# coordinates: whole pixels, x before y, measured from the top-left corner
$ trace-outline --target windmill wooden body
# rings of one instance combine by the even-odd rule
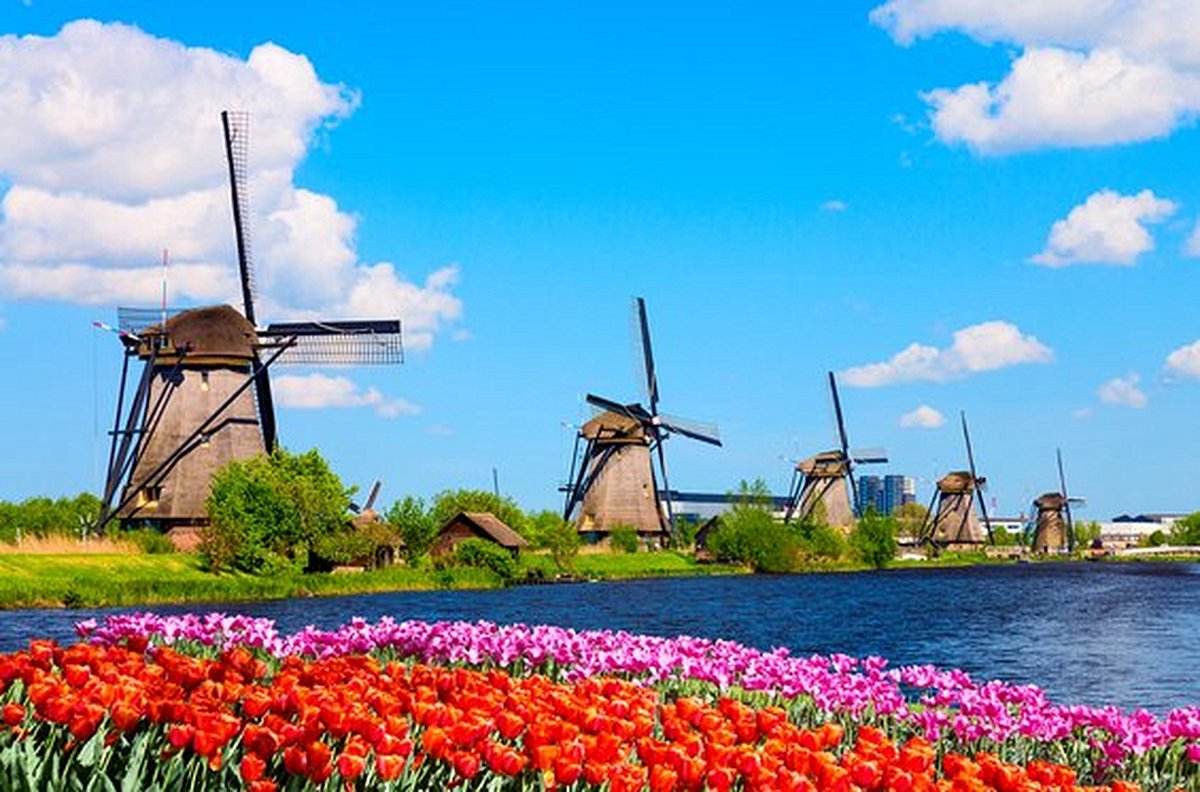
[[[1044,493],[1034,500],[1033,505],[1036,515],[1031,547],[1035,553],[1046,554],[1069,552],[1074,549],[1074,530],[1070,504],[1082,502],[1082,499],[1068,496],[1061,450],[1057,449],[1056,454],[1061,489],[1057,492]]]
[[[841,448],[819,453],[797,463],[794,468],[785,514],[785,523],[793,519],[820,522],[848,533],[858,515],[857,504],[857,490],[853,475],[854,464],[887,463],[887,455],[882,450],[852,451],[849,447],[846,428],[833,372],[828,372],[828,378]]]
[[[716,427],[670,417],[658,412],[659,396],[644,300],[638,297],[635,302],[636,323],[646,384],[647,407],[639,403],[625,404],[590,394],[585,399],[601,411],[578,430],[568,483],[565,487],[564,519],[574,522],[578,531],[592,539],[601,541],[617,526],[630,526],[648,540],[662,542],[674,531],[674,525],[664,443],[670,434],[678,434],[713,445],[721,445]]]
[[[957,549],[993,542],[993,535],[982,491],[987,479],[977,476],[971,441],[965,415],[960,413],[969,466],[968,470],[951,472],[937,482],[935,495],[936,507],[932,504],[923,534],[932,545],[943,549]],[[983,519],[982,524],[976,514],[975,507],[976,499]]]
[[[400,362],[403,356],[400,320],[304,321],[256,327],[245,200],[248,118],[222,112],[244,312],[223,304],[178,311],[122,308],[118,313],[118,331],[125,350],[103,499],[105,519],[118,516],[123,524],[150,524],[164,530],[201,525],[207,521],[206,503],[213,474],[225,464],[272,451],[277,445],[274,409],[267,369],[274,363],[351,365]],[[140,362],[141,374],[136,386],[127,394],[131,368]]]

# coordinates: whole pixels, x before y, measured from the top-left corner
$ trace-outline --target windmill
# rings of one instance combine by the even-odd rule
[[[1037,513],[1032,542],[1033,551],[1039,553],[1057,553],[1073,551],[1075,542],[1073,521],[1071,511],[1071,503],[1082,503],[1084,499],[1069,497],[1066,484],[1061,449],[1056,449],[1057,463],[1061,489],[1057,492],[1044,493],[1034,500],[1033,505]]]
[[[961,545],[977,545],[993,542],[993,534],[982,490],[986,483],[986,479],[977,475],[970,436],[965,413],[960,413],[963,434],[969,468],[965,471],[954,471],[941,478],[935,487],[936,511],[932,502],[926,528],[923,533],[931,543],[938,547],[951,547]],[[982,529],[975,513],[974,502],[977,498],[983,521]]]
[[[820,453],[801,461],[795,465],[785,513],[785,523],[795,517],[802,521],[822,516],[827,525],[849,530],[858,514],[857,489],[853,474],[853,465],[887,463],[887,455],[882,449],[850,450],[834,372],[828,372],[828,379],[841,448]]]
[[[214,472],[229,462],[271,452],[277,445],[275,414],[268,370],[275,363],[310,365],[395,364],[403,361],[400,320],[301,321],[257,326],[246,200],[249,120],[245,113],[221,112],[228,169],[243,312],[225,304],[182,310],[119,308],[117,330],[124,353],[103,498],[105,520],[117,516],[123,524],[148,523],[164,530],[207,523],[205,504]],[[134,360],[141,362],[141,374],[131,395],[127,392]]]
[[[619,525],[633,526],[643,536],[660,540],[675,530],[664,443],[672,433],[717,446],[722,445],[716,427],[667,416],[659,413],[659,394],[644,299],[638,297],[634,302],[636,335],[646,384],[645,403],[623,403],[590,394],[585,399],[600,412],[579,428],[576,436],[568,482],[565,488],[564,519],[575,522],[581,533],[603,536]]]

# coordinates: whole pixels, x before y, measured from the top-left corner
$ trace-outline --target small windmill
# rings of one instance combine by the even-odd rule
[[[841,448],[820,453],[801,461],[795,465],[785,513],[785,523],[794,517],[802,521],[815,518],[822,510],[824,523],[848,531],[858,514],[857,486],[853,476],[853,465],[887,463],[887,455],[882,449],[850,450],[834,372],[828,372],[828,379]]]
[[[987,479],[977,476],[970,435],[964,412],[960,413],[963,435],[969,467],[968,471],[952,471],[937,482],[935,495],[936,511],[932,502],[926,527],[923,533],[932,544],[941,548],[963,545],[977,545],[994,542],[983,491]],[[975,512],[974,503],[977,499],[983,521],[982,529]]]
[[[642,536],[660,538],[675,531],[664,442],[673,433],[716,446],[722,445],[716,426],[670,417],[659,412],[659,394],[644,299],[635,299],[635,327],[646,384],[645,403],[623,403],[590,394],[586,395],[586,401],[601,412],[578,428],[568,481],[565,487],[564,519],[575,522],[580,533],[602,535],[621,525],[635,527]]]
[[[214,472],[232,460],[247,459],[277,448],[276,423],[268,370],[275,362],[308,365],[395,364],[403,360],[400,320],[309,321],[271,324],[261,329],[256,323],[246,197],[249,120],[247,114],[221,113],[229,175],[243,312],[224,304],[177,311],[119,308],[118,334],[125,348],[103,498],[105,519],[118,516],[123,524],[148,523],[165,530],[207,522],[205,504]],[[141,377],[126,405],[130,368],[135,359],[142,363]]]
[[[1069,496],[1066,483],[1061,449],[1056,449],[1057,463],[1061,489],[1057,492],[1045,493],[1034,500],[1033,505],[1037,513],[1032,542],[1033,551],[1039,553],[1056,553],[1073,551],[1075,542],[1073,521],[1071,510],[1071,503],[1082,503],[1083,499]]]

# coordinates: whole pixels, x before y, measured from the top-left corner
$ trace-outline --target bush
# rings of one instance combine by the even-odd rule
[[[386,514],[386,521],[397,533],[403,545],[400,551],[409,567],[415,565],[418,559],[427,553],[437,536],[440,525],[426,507],[423,499],[407,495],[402,501],[396,502]]]
[[[1180,520],[1172,526],[1170,533],[1171,544],[1187,546],[1200,545],[1200,511],[1189,515]],[[1159,542],[1160,545],[1166,542]]]
[[[834,560],[843,557],[847,552],[847,540],[839,530],[822,523],[806,520],[795,524],[795,531],[800,543],[800,552],[808,557]]]
[[[169,537],[152,528],[145,528],[126,532],[122,537],[134,544],[142,553],[151,554],[165,554],[174,553],[176,549],[174,544]]]
[[[270,455],[231,462],[216,473],[207,505],[210,523],[201,533],[200,551],[207,566],[213,570],[231,569],[260,574],[285,574],[307,570],[314,566],[335,561],[320,556],[321,550],[339,555],[344,549],[334,537],[351,531],[348,521],[349,492],[316,450],[295,456],[280,448]]]
[[[477,538],[470,538],[462,541],[455,548],[455,558],[458,564],[462,566],[485,569],[492,571],[504,581],[510,581],[515,577],[517,569],[516,563],[508,551],[489,541]]]
[[[636,528],[626,525],[615,525],[610,529],[609,536],[609,542],[612,549],[617,552],[622,553],[636,553],[639,545],[639,538]]]
[[[897,545],[896,537],[898,526],[893,518],[877,514],[872,511],[859,520],[849,537],[849,542],[858,557],[864,562],[878,569],[885,567],[895,556]]]

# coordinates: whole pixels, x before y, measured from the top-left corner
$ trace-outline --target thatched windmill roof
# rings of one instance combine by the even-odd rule
[[[969,493],[974,491],[975,481],[974,476],[968,471],[953,471],[941,478],[937,483],[937,488],[940,493]]]
[[[644,428],[640,422],[633,418],[610,411],[603,411],[584,424],[580,430],[580,435],[589,440],[599,440],[603,442],[647,442],[647,436]]]
[[[796,468],[806,476],[812,478],[829,478],[845,476],[849,469],[849,461],[842,452],[835,450],[820,453],[806,459],[797,464]]]

